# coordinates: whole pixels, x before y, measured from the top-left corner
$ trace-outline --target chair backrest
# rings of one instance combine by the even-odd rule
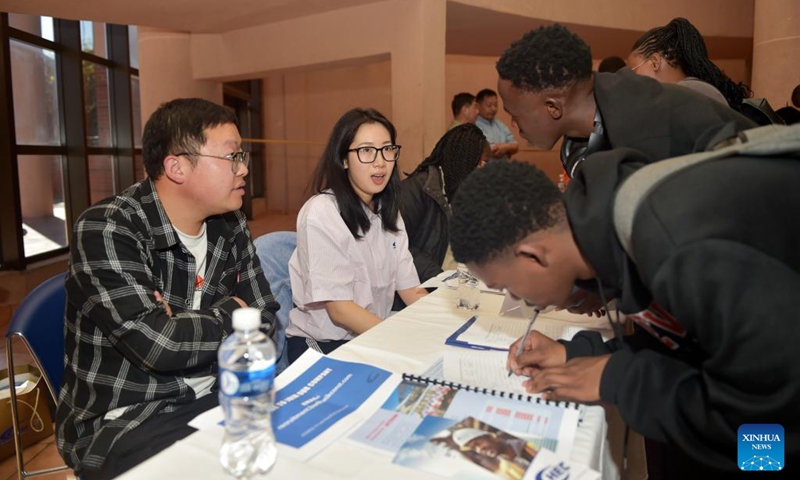
[[[13,315],[5,336],[10,340],[15,336],[23,339],[30,350],[35,362],[42,370],[43,376],[53,398],[57,400],[64,371],[64,333],[66,300],[65,281],[65,275],[62,273],[47,280],[31,291],[24,299]]]
[[[288,366],[288,353],[286,347],[285,330],[289,323],[289,313],[293,307],[291,287],[288,263],[296,248],[296,232],[279,231],[266,234],[257,238],[254,243],[261,265],[272,292],[276,300],[280,305],[280,309],[277,315],[278,324],[273,335],[276,346],[277,359],[276,366],[278,373]]]

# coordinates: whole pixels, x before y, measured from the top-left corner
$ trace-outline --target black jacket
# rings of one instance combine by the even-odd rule
[[[446,254],[449,239],[447,225],[450,212],[450,206],[443,190],[440,172],[437,167],[429,166],[427,170],[412,174],[401,182],[400,197],[400,212],[405,223],[409,241],[409,249],[414,259],[420,282],[424,282],[442,272],[441,266]]]
[[[732,158],[710,161],[681,171],[659,184],[648,196],[636,214],[632,236],[634,263],[625,253],[616,237],[612,216],[614,196],[623,179],[648,160],[632,150],[621,149],[591,155],[571,183],[565,197],[569,219],[577,245],[602,282],[618,291],[620,309],[636,322],[636,332],[621,343],[615,340],[604,344],[598,335],[585,332],[566,343],[568,358],[613,353],[601,377],[600,398],[616,405],[628,426],[648,437],[672,443],[700,462],[718,469],[736,470],[737,429],[743,423],[778,423],[784,427],[786,456],[800,462],[800,363],[794,350],[800,343],[800,328],[797,324],[797,300],[800,286],[800,228],[796,217],[800,209],[800,197],[794,189],[800,184],[800,158]]]
[[[602,116],[607,139],[611,148],[629,147],[644,153],[649,160],[653,161],[705,150],[711,136],[727,123],[734,122],[739,130],[754,128],[755,124],[734,110],[690,89],[672,84],[663,84],[653,79],[638,75],[626,68],[615,73],[595,73],[594,93],[596,102]]]

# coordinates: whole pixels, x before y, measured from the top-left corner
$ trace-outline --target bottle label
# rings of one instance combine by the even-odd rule
[[[220,388],[223,394],[233,397],[255,396],[270,392],[273,387],[275,374],[275,364],[273,363],[267,367],[259,370],[238,371],[233,371],[221,368],[219,377],[220,383]]]

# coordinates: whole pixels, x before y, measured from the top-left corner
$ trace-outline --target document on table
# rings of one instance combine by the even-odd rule
[[[369,365],[332,359],[309,349],[276,379],[275,405],[272,414],[272,423],[280,454],[302,461],[306,461],[337,440],[348,431],[368,418],[385,400],[400,380],[399,376]],[[205,430],[222,428],[222,410],[218,408],[200,415],[188,424],[192,427]]]
[[[480,315],[470,318],[467,322],[445,341],[446,345],[482,350],[508,350],[511,344],[524,335],[528,323],[527,319],[509,317],[487,316]],[[586,329],[582,326],[577,326],[573,324],[565,324],[557,320],[550,319],[540,313],[533,329],[553,339],[562,339],[569,340],[581,331]],[[601,333],[606,341],[610,337],[610,331]],[[602,321],[598,320],[597,324],[602,325]]]
[[[475,352],[459,349],[446,349],[443,358],[443,377],[448,381],[502,391],[528,395],[522,383],[530,378],[514,374],[508,375],[507,362],[508,352],[494,351]],[[540,395],[531,395],[537,397]]]

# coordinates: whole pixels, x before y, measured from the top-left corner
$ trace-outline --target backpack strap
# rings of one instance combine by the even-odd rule
[[[615,230],[618,238],[628,256],[635,261],[633,254],[632,235],[633,225],[636,213],[643,200],[664,180],[673,174],[681,170],[703,162],[737,155],[759,157],[764,157],[776,155],[800,156],[800,124],[791,126],[769,125],[739,132],[737,136],[710,151],[695,153],[653,163],[639,169],[624,181],[618,189],[615,197],[613,210]]]

